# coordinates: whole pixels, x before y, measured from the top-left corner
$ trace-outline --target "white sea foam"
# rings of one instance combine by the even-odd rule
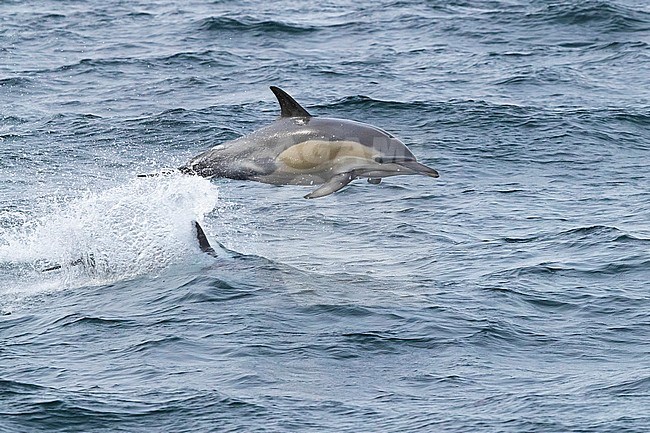
[[[4,228],[0,228],[0,270],[3,275],[0,279],[0,293],[30,292],[90,284],[103,284],[147,274],[155,274],[175,263],[181,263],[199,250],[193,230],[192,220],[200,220],[216,207],[218,199],[217,187],[203,178],[178,175],[167,175],[153,178],[138,178],[107,190],[85,193],[81,196],[63,203],[53,204],[43,215],[29,216],[15,210],[7,211],[0,219],[15,224],[3,224]],[[62,268],[49,272],[40,272],[44,268],[59,264]]]

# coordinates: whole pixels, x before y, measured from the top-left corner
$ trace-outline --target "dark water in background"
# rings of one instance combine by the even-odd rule
[[[647,432],[650,422],[650,5],[640,1],[399,1],[302,3],[290,2],[1,2],[0,7],[0,328],[0,431],[558,431]],[[281,85],[315,114],[355,119],[378,125],[400,137],[423,162],[440,170],[441,178],[396,177],[377,186],[358,181],[338,194],[311,202],[301,198],[310,189],[179,177],[136,179],[135,174],[179,165],[204,149],[269,123],[279,112],[268,85]],[[203,256],[193,242],[190,221],[201,219],[212,241],[225,244],[218,260]],[[37,270],[49,263],[73,260],[93,254],[97,268],[69,267],[44,275]]]

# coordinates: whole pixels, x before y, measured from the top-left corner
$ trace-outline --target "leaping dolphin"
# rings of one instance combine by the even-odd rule
[[[370,183],[377,184],[385,177],[399,175],[424,175],[436,178],[440,175],[437,171],[418,162],[412,152],[398,139],[389,133],[372,125],[344,119],[314,117],[288,94],[278,87],[270,86],[281,107],[281,116],[271,124],[242,137],[220,144],[197,156],[185,165],[179,168],[181,172],[210,178],[222,177],[240,180],[249,180],[278,185],[322,185],[304,197],[315,198],[326,196],[341,189],[357,178],[367,178]]]

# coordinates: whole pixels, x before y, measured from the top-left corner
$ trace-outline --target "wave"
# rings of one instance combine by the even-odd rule
[[[116,73],[117,68],[130,66],[150,68],[159,68],[163,66],[186,65],[190,63],[197,65],[208,66],[217,66],[222,67],[239,64],[240,58],[235,54],[226,52],[206,51],[198,52],[181,52],[159,56],[147,56],[139,55],[131,57],[118,57],[84,58],[72,63],[62,65],[51,68],[37,69],[26,71],[35,74],[67,73],[74,72],[80,75],[96,72],[99,70],[108,70],[112,75]],[[26,81],[17,81],[17,84],[25,85],[30,83],[29,78],[22,78]]]
[[[611,238],[617,238],[621,232],[618,228],[604,225],[595,225],[591,226],[580,227],[559,232],[554,238],[568,238],[582,240],[597,237],[601,240],[603,236]]]
[[[234,397],[230,397],[215,391],[188,391],[183,393],[166,390],[148,391],[137,390],[135,395],[128,398],[117,398],[115,394],[109,391],[97,389],[87,390],[63,390],[7,380],[0,380],[0,395],[3,399],[3,418],[0,427],[3,431],[99,431],[135,431],[140,429],[144,423],[155,430],[163,429],[178,423],[178,414],[188,412],[198,414],[191,424],[203,432],[213,429],[216,423],[223,425],[240,425],[236,414],[246,419],[258,414],[264,409],[257,404]],[[219,419],[205,414],[230,414]],[[141,379],[146,380],[146,373],[143,368]],[[11,425],[11,430],[4,430]],[[113,427],[107,429],[107,424]]]
[[[609,113],[604,113],[607,115],[611,113],[611,118],[631,123],[632,124],[640,126],[650,126],[650,111],[628,110],[614,110]]]
[[[350,352],[358,352],[359,348],[364,352],[369,352],[381,354],[394,354],[412,348],[435,349],[439,350],[444,346],[453,344],[450,340],[437,336],[408,336],[386,335],[380,332],[355,332],[351,333],[342,333],[343,345],[354,345],[357,349]]]
[[[544,261],[536,264],[519,266],[491,273],[483,277],[495,278],[502,280],[512,281],[512,279],[533,278],[553,278],[557,277],[594,278],[599,278],[605,276],[621,276],[627,274],[645,273],[650,263],[650,259],[644,256],[636,255],[607,263],[602,263],[603,259],[598,259],[601,263],[579,262],[566,263],[561,261]]]
[[[262,20],[255,17],[245,16],[234,18],[232,17],[220,16],[218,17],[211,17],[204,19],[200,22],[200,28],[209,31],[223,31],[254,32],[264,34],[284,33],[289,34],[298,34],[309,33],[318,30],[316,26],[304,25],[273,20]]]
[[[584,46],[587,50],[596,52],[600,51],[605,52],[611,52],[616,56],[606,59],[609,60],[617,59],[627,55],[633,55],[635,56],[642,55],[649,46],[645,41],[618,41],[596,42],[584,42]]]
[[[7,78],[0,78],[0,87],[20,87],[25,88],[32,84],[33,80],[29,78],[25,77],[9,77]]]
[[[105,318],[81,315],[77,313],[74,313],[58,319],[50,324],[49,326],[64,327],[74,326],[95,327],[99,328],[112,327],[120,328],[127,327],[135,323],[135,321],[131,319],[113,318]]]
[[[642,377],[641,378],[629,379],[613,385],[593,387],[595,388],[590,393],[597,394],[605,393],[620,397],[650,397],[650,376]]]
[[[520,237],[503,237],[496,241],[505,244],[521,244],[521,246],[513,245],[507,248],[520,251],[524,248],[533,248],[544,258],[532,263],[528,260],[524,260],[518,265],[486,274],[487,281],[524,281],[526,285],[532,281],[562,278],[571,281],[595,280],[617,276],[643,274],[650,263],[650,257],[646,252],[650,240],[641,234],[622,230],[609,225],[593,225],[558,231],[526,234]],[[564,252],[556,258],[551,258],[558,255],[558,251]]]
[[[648,256],[638,255],[633,255],[635,256],[628,257],[603,265],[602,265],[590,272],[603,275],[620,276],[631,273],[645,273],[650,266],[650,259]]]
[[[0,393],[5,396],[13,394],[18,395],[23,395],[28,392],[34,391],[35,392],[41,392],[47,389],[47,388],[37,385],[29,383],[10,380],[2,379],[0,377]]]
[[[623,31],[627,32],[638,31],[647,31],[650,27],[650,13],[637,9],[630,8],[608,1],[591,0],[578,2],[552,3],[526,15],[527,20],[542,21],[565,25],[590,27],[591,28],[597,27],[609,31]]]
[[[615,227],[603,225],[594,225],[592,226],[579,227],[558,232],[527,236],[518,238],[510,237],[504,237],[502,240],[507,243],[526,243],[542,241],[558,242],[583,243],[587,242],[591,243],[600,244],[604,242],[621,243],[635,242],[640,244],[650,242],[650,239],[645,238],[640,236],[625,232]]]
[[[566,66],[542,67],[534,68],[527,66],[517,71],[511,72],[511,75],[506,78],[500,78],[493,81],[493,84],[498,85],[527,84],[548,85],[563,84],[572,84],[575,86],[586,85],[588,84],[578,69]]]
[[[179,52],[164,56],[151,59],[152,62],[170,64],[178,64],[182,65],[193,64],[207,66],[218,66],[220,67],[235,66],[241,65],[246,60],[234,52],[224,51],[206,50],[194,52],[192,51]]]
[[[516,324],[503,321],[491,321],[477,326],[472,334],[464,338],[468,343],[479,346],[492,347],[496,350],[500,348],[507,351],[507,347],[515,346],[517,347],[544,346],[557,341],[557,338],[542,333],[541,329],[535,328],[527,329],[520,324]]]
[[[357,107],[368,108],[379,108],[389,110],[402,110],[427,109],[433,107],[434,103],[421,101],[405,102],[386,100],[375,99],[364,95],[354,95],[342,98],[337,101],[331,103],[314,105],[314,107],[323,108]]]

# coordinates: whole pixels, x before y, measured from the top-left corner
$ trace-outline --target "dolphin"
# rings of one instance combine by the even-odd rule
[[[322,185],[304,197],[309,199],[323,197],[338,191],[357,178],[367,178],[369,183],[378,184],[385,177],[399,175],[423,175],[436,178],[440,175],[437,171],[418,162],[412,152],[396,137],[377,127],[356,121],[313,116],[287,93],[278,87],[270,86],[277,99],[281,110],[281,116],[271,124],[242,137],[220,144],[196,156],[178,170],[184,173],[198,175],[209,178],[227,178],[239,180],[250,180],[277,185]]]

